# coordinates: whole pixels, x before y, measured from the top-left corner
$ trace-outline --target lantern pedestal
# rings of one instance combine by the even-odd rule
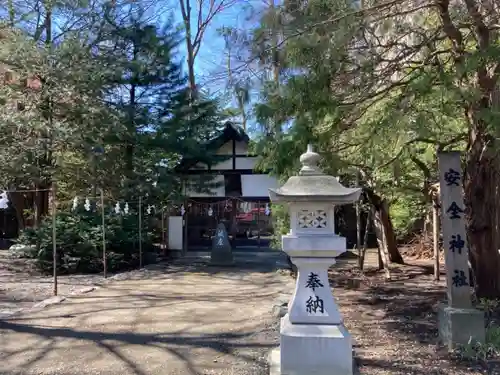
[[[269,359],[271,370],[270,375],[353,375],[353,362],[351,337],[343,325],[292,324],[287,313],[281,320],[281,330],[280,347],[272,351]]]
[[[337,325],[342,324],[342,319],[334,299],[329,283],[328,274],[328,270],[331,265],[335,264],[335,256],[345,252],[345,238],[333,235],[334,236],[307,236],[312,239],[316,237],[327,237],[330,239],[328,246],[336,246],[343,247],[343,250],[319,250],[311,251],[294,248],[289,248],[286,240],[288,236],[283,236],[283,249],[291,258],[291,260],[297,267],[298,272],[295,289],[289,304],[289,320],[291,324],[312,324]],[[302,240],[307,239],[302,236]]]
[[[332,293],[328,278],[328,268],[336,262],[334,257],[344,252],[346,247],[345,238],[330,233],[330,235],[305,235],[299,236],[287,235],[282,238],[284,251],[290,256],[293,263],[297,266],[298,274],[294,293],[289,304],[289,312],[281,319],[280,338],[279,372],[274,373],[281,375],[353,375],[351,336],[344,326],[341,316]],[[323,250],[310,250],[311,248]]]

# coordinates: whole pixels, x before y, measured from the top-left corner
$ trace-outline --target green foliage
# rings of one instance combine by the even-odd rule
[[[478,308],[484,311],[487,324],[488,325],[492,322],[495,315],[499,313],[500,307],[500,299],[491,299],[481,298],[478,304]]]
[[[13,27],[2,26],[0,33],[0,73],[7,69],[14,79],[0,83],[0,141],[3,146],[0,150],[0,187],[12,190],[40,188],[47,189],[55,179],[58,185],[58,200],[70,200],[76,195],[93,194],[97,187],[102,188],[108,197],[120,197],[136,201],[139,194],[163,205],[176,200],[182,195],[182,182],[174,169],[182,157],[200,157],[210,163],[212,155],[198,145],[208,140],[221,125],[222,119],[217,102],[201,95],[195,99],[191,98],[178,49],[181,37],[176,26],[166,18],[160,24],[151,19],[146,2],[115,2],[88,6],[85,2],[64,1],[46,2],[37,15],[29,15],[40,20],[39,29],[33,35],[33,29],[21,21]],[[28,210],[42,216],[47,214],[48,194],[44,194],[38,210],[34,210],[34,197],[27,195],[13,202],[19,217]],[[22,19],[28,10],[16,4],[14,19]],[[46,35],[47,24],[52,24],[52,35]],[[36,87],[26,86],[26,82],[36,82]],[[47,7],[52,7],[53,17],[48,14]]]
[[[271,247],[275,249],[281,249],[281,237],[289,232],[290,228],[290,220],[287,207],[284,205],[274,204],[272,207],[272,214],[274,233],[271,242]]]
[[[111,116],[97,89],[95,66],[90,53],[76,38],[69,37],[52,48],[40,46],[23,33],[16,31],[5,32],[6,36],[0,39],[0,60],[12,79],[0,86],[0,97],[3,104],[0,108],[0,141],[4,146],[0,151],[0,185],[14,188],[32,188],[35,184],[49,183],[63,162],[62,156],[68,153],[81,152],[90,133],[96,138],[105,123],[107,128],[113,128],[113,122],[109,123]]]
[[[57,215],[56,222],[58,269],[64,273],[90,273],[102,271],[102,225],[100,212],[80,210],[76,212],[62,212]],[[139,246],[138,217],[136,212],[132,211],[127,215],[106,214],[105,219],[106,224],[105,230],[108,271],[112,272],[134,267],[139,264]],[[17,242],[30,246],[32,250],[23,255],[35,260],[38,268],[44,272],[51,272],[53,264],[52,218],[45,218],[38,228],[30,228],[23,230]],[[153,235],[151,223],[146,218],[143,223],[142,244],[143,253],[153,250]]]
[[[426,208],[424,204],[418,201],[418,197],[411,194],[401,194],[396,200],[391,203],[390,210],[392,221],[397,237],[403,237],[410,233],[413,228],[416,221],[422,218],[422,214]]]
[[[108,102],[110,109],[118,116],[122,129],[118,132],[105,133],[106,153],[104,163],[109,162],[101,171],[102,186],[111,186],[121,196],[136,196],[138,184],[142,191],[164,200],[180,195],[181,182],[172,170],[181,157],[209,157],[199,146],[200,142],[206,142],[220,125],[217,103],[200,95],[195,99],[191,97],[186,78],[182,71],[182,63],[177,57],[177,48],[182,36],[169,21],[161,28],[151,23],[138,2],[125,10],[105,12],[104,37],[96,56],[108,69],[104,71],[102,90],[111,98]]]
[[[376,21],[355,14],[356,6],[351,2],[314,0],[305,4],[286,1],[278,18],[274,17],[275,9],[270,8],[254,31],[254,46],[257,51],[265,50],[261,66],[269,72],[278,66],[279,76],[271,75],[260,88],[261,94],[259,102],[255,106],[255,116],[267,133],[259,137],[254,148],[258,154],[263,156],[260,167],[284,179],[298,170],[297,159],[310,142],[323,156],[323,170],[328,173],[343,176],[343,180],[354,183],[357,173],[361,174],[360,184],[368,187],[388,202],[394,217],[394,227],[399,235],[404,236],[425,213],[430,203],[430,188],[437,180],[436,147],[464,147],[467,133],[467,121],[459,104],[465,94],[456,87],[456,81],[448,60],[443,57],[442,66],[413,62],[431,55],[435,46],[422,47],[409,61],[396,58],[402,51],[390,51],[391,41],[398,46],[400,34],[422,29],[415,36],[415,41],[433,33],[438,22],[436,15],[417,11],[412,21],[385,14]],[[278,50],[273,64],[271,53],[274,45]],[[332,14],[336,15],[336,22],[331,22]],[[381,30],[385,38],[377,39]]]
[[[500,358],[500,325],[491,324],[486,327],[486,339],[484,343],[476,342],[471,342],[466,345],[459,346],[455,352],[455,353],[459,358],[467,360],[486,361],[493,359]]]

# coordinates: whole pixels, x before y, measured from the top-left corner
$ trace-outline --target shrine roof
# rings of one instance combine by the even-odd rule
[[[208,142],[200,144],[200,153],[195,156],[185,156],[176,168],[179,171],[186,170],[194,166],[199,162],[204,162],[205,160],[220,159],[226,159],[232,156],[226,155],[214,155],[215,152],[226,143],[231,141],[242,142],[248,144],[250,139],[246,132],[238,125],[228,121],[225,123],[223,128],[211,139]]]

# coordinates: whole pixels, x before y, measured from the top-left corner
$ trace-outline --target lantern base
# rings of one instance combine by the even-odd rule
[[[353,375],[353,357],[351,336],[343,325],[291,324],[287,313],[281,320],[279,356],[275,350],[270,356],[271,366],[271,375]]]

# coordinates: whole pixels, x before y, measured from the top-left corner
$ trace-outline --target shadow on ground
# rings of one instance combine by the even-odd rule
[[[481,363],[461,362],[452,357],[439,345],[437,325],[437,306],[446,300],[444,282],[434,282],[432,266],[419,263],[396,266],[391,270],[392,281],[385,281],[383,272],[372,269],[362,274],[348,266],[331,270],[331,282],[347,326],[354,338],[361,374],[450,374],[500,374],[500,368],[493,363]]]
[[[60,375],[99,374],[122,374],[203,375],[207,374],[234,375],[262,375],[267,373],[266,355],[269,349],[277,345],[277,333],[270,314],[273,302],[283,289],[285,277],[276,272],[274,256],[259,258],[243,256],[237,258],[235,267],[212,267],[205,258],[180,259],[170,264],[155,265],[143,270],[115,276],[109,280],[100,284],[96,292],[71,297],[61,304],[0,321],[0,360],[8,374],[25,374],[52,373]]]
[[[266,351],[275,346],[275,342],[261,343],[253,343],[241,342],[255,334],[251,332],[242,333],[226,332],[221,332],[211,335],[191,335],[180,332],[172,333],[147,334],[127,333],[108,333],[62,328],[54,328],[38,327],[16,322],[0,321],[0,330],[37,336],[36,346],[39,350],[38,354],[18,367],[18,370],[25,370],[34,368],[39,360],[50,354],[51,350],[57,349],[57,341],[64,339],[68,339],[80,341],[89,341],[99,348],[112,354],[125,364],[132,374],[144,375],[150,373],[141,369],[140,365],[134,360],[120,353],[120,348],[126,345],[145,346],[150,350],[158,349],[169,356],[173,355],[182,361],[186,366],[190,374],[197,375],[201,374],[191,362],[189,353],[196,349],[210,349],[216,353],[234,356],[238,361],[261,366],[267,365],[261,359],[252,357],[238,352],[238,349],[265,349]],[[0,361],[7,361],[10,357],[36,349],[32,347],[23,347],[20,351],[3,352],[0,356]],[[86,345],[80,345],[81,350],[85,350]],[[217,355],[213,355],[213,362],[216,362]],[[57,373],[61,375],[65,375],[62,371]],[[77,372],[68,372],[69,375]]]

